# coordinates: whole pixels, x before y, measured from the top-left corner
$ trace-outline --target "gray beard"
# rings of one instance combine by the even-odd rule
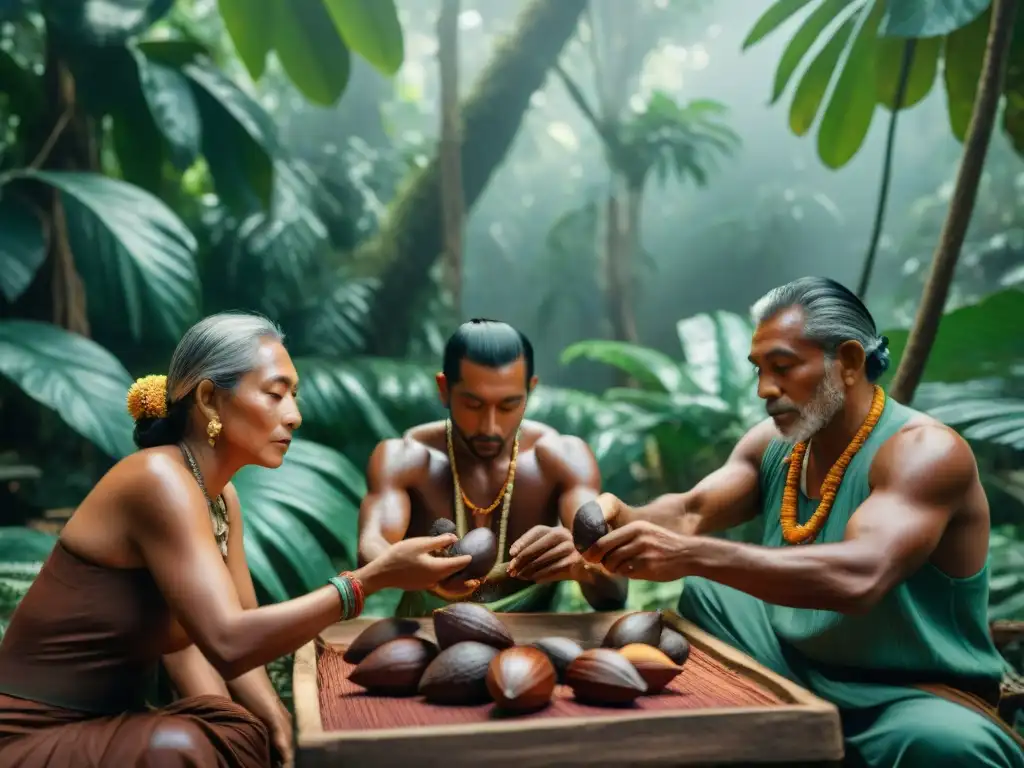
[[[801,409],[799,419],[785,431],[780,429],[783,440],[790,445],[808,441],[816,434],[826,427],[845,406],[845,392],[840,383],[839,374],[830,369],[821,381],[811,401]]]

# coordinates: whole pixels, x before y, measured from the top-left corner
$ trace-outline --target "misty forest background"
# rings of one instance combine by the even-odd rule
[[[353,562],[365,462],[376,442],[443,415],[432,380],[443,341],[460,319],[486,315],[516,324],[534,341],[541,384],[527,415],[590,441],[609,489],[634,502],[686,487],[721,462],[739,435],[763,416],[748,362],[750,304],[767,289],[805,274],[830,275],[860,292],[891,340],[895,363],[884,382],[895,395],[960,430],[976,450],[993,511],[991,619],[1011,671],[1024,661],[1013,623],[1024,619],[1024,120],[1024,13],[1008,0],[776,0],[266,0],[266,16],[253,16],[248,0],[0,0],[0,631],[53,545],[59,527],[101,474],[133,448],[124,394],[135,376],[163,371],[180,333],[205,314],[228,308],[258,309],[282,324],[301,375],[304,425],[281,470],[246,468],[235,481],[244,504],[246,553],[264,603],[304,593]],[[628,607],[673,606],[682,585],[633,582]],[[367,609],[387,615],[398,595],[382,594]],[[287,658],[274,665],[277,683],[288,696]],[[559,608],[587,610],[577,590]],[[752,541],[757,522],[726,535]]]

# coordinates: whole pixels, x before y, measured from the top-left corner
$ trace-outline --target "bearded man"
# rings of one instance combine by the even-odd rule
[[[440,517],[454,522],[460,537],[472,528],[489,527],[498,539],[498,563],[486,579],[460,579],[457,574],[430,593],[405,593],[395,613],[401,616],[426,616],[436,608],[460,599],[484,603],[497,612],[550,611],[556,604],[558,586],[574,580],[595,610],[615,610],[625,605],[628,580],[587,565],[572,544],[571,519],[580,504],[595,500],[600,492],[600,473],[594,456],[583,439],[562,435],[548,426],[524,419],[529,394],[537,384],[532,346],[526,336],[506,323],[475,318],[461,326],[446,343],[442,370],[436,377],[440,399],[449,412],[449,419],[414,427],[401,438],[382,441],[372,453],[367,470],[368,492],[361,505],[359,527],[359,559],[361,565],[376,559],[402,538],[426,535]],[[529,562],[509,569],[509,551],[528,554]]]
[[[889,366],[887,344],[861,300],[837,282],[821,278],[802,278],[770,292],[754,305],[755,330],[750,356],[769,418],[742,437],[724,466],[684,493],[664,496],[643,507],[631,508],[609,494],[598,499],[613,529],[583,556],[613,573],[661,582],[686,577],[679,612],[701,627],[840,708],[848,764],[886,768],[913,766],[970,768],[1024,766],[1020,740],[995,713],[1004,666],[987,629],[989,508],[970,446],[950,428],[891,399],[874,383]],[[755,546],[707,536],[760,515],[764,518],[763,545]]]

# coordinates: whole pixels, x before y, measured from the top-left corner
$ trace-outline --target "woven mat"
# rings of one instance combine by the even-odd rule
[[[509,718],[496,713],[494,704],[459,707],[427,704],[421,697],[402,698],[371,695],[346,679],[354,666],[343,661],[344,646],[325,646],[318,650],[317,676],[322,724],[325,731],[364,730],[400,727],[482,722]],[[516,716],[516,720],[594,715],[607,716],[618,711],[657,711],[733,707],[771,706],[784,703],[779,697],[730,669],[693,646],[682,673],[660,694],[640,697],[632,706],[611,708],[585,705],[575,701],[571,689],[565,686],[556,686],[551,705],[540,712]]]

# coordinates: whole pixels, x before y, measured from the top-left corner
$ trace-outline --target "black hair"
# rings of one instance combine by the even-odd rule
[[[465,360],[490,368],[497,368],[514,363],[517,359],[524,358],[527,385],[534,375],[534,354],[532,344],[524,334],[507,323],[483,318],[474,318],[460,326],[448,340],[444,350],[442,371],[450,387],[461,380],[461,362]]]
[[[804,336],[822,347],[827,355],[834,355],[840,345],[848,341],[856,341],[866,350],[865,371],[868,381],[875,382],[890,366],[889,339],[878,334],[875,322],[869,310],[855,294],[837,281],[823,277],[804,277],[772,290],[755,303],[752,312],[755,323],[760,323],[786,308],[798,306],[804,310]]]
[[[168,406],[167,417],[159,418],[144,417],[135,423],[133,434],[133,439],[136,445],[141,449],[165,445],[173,445],[179,443],[184,437],[188,422],[189,406],[194,399],[191,394],[184,399]]]

